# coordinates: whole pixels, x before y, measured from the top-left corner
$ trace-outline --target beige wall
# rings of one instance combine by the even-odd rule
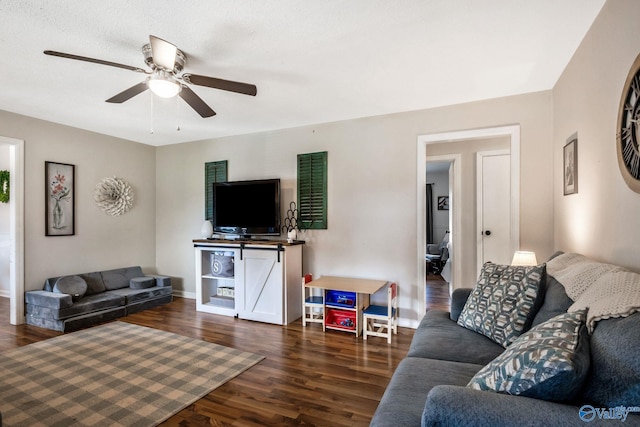
[[[140,265],[148,272],[155,272],[155,148],[149,146],[10,113],[0,111],[0,135],[25,141],[25,286],[26,290],[41,289],[45,279],[52,276],[93,271],[132,265]],[[76,225],[75,236],[45,237],[44,198],[44,161],[54,161],[76,165]],[[101,178],[115,176],[126,179],[133,187],[136,198],[133,208],[129,213],[119,217],[109,217],[97,208],[93,201],[93,192],[96,184]]]
[[[559,250],[579,252],[598,259],[616,263],[640,271],[640,194],[631,191],[623,180],[618,167],[616,153],[616,126],[619,104],[624,84],[632,63],[640,52],[640,26],[637,19],[640,15],[640,3],[636,0],[613,0],[606,3],[590,30],[554,88],[554,155],[555,245]],[[562,187],[563,148],[568,137],[577,131],[578,136],[578,193],[564,197]]]
[[[204,162],[228,159],[229,180],[280,177],[283,185],[283,202],[285,206],[295,197],[296,154],[328,150],[328,229],[303,233],[301,237],[307,241],[304,251],[304,272],[316,275],[338,275],[379,278],[398,281],[402,323],[415,325],[421,316],[418,288],[417,242],[417,181],[416,170],[417,136],[425,134],[515,124],[521,124],[521,196],[521,242],[539,253],[543,260],[553,252],[553,212],[551,188],[552,126],[551,92],[542,92],[461,105],[247,135],[161,147],[157,148],[157,234],[156,249],[158,270],[177,278],[176,287],[188,294],[195,293],[193,238],[198,237],[203,220]]]

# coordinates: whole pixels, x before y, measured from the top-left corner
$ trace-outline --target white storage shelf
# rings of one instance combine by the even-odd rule
[[[280,241],[262,242],[245,241],[241,242],[228,241],[194,240],[196,256],[196,310],[216,314],[235,316],[240,318],[284,325],[301,317],[299,301],[300,295],[299,279],[302,274],[302,247],[300,243],[291,245]],[[234,266],[233,277],[222,277],[212,273],[211,256],[214,252],[233,253]]]

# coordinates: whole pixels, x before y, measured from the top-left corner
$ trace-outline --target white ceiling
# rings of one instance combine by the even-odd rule
[[[314,1],[288,0],[194,0],[190,1],[146,0],[0,0],[0,109],[157,146],[161,145],[249,133],[434,107],[549,89],[553,87],[606,0],[318,0]],[[145,68],[141,48],[150,33],[173,43],[189,56],[185,72],[256,84],[259,93],[254,97],[191,85],[192,89],[218,113],[204,120],[182,101],[155,99],[152,112],[150,90],[122,104],[110,104],[103,101],[144,79],[143,75],[122,69],[43,55],[43,49],[56,50]]]

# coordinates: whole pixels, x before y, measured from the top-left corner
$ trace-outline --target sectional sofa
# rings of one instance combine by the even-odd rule
[[[497,268],[493,265],[486,265],[474,289],[458,289],[453,293],[450,313],[438,310],[428,310],[416,331],[406,358],[397,367],[373,417],[371,426],[531,426],[640,425],[640,287],[640,275],[610,264],[600,263],[577,254],[555,254],[546,266]],[[538,282],[534,287],[521,287],[528,296],[528,310],[517,305],[512,286],[500,287],[500,282]],[[514,333],[512,326],[517,324],[522,328]],[[488,312],[478,308],[484,304]]]
[[[26,305],[26,324],[37,326],[58,331],[68,332],[102,322],[114,319],[149,308],[172,302],[172,292],[171,279],[165,276],[145,275],[139,266],[103,271],[50,278],[45,281],[44,290],[27,291],[25,295]]]

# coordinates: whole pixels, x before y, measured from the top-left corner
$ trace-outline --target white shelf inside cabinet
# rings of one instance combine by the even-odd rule
[[[222,277],[209,274],[206,274],[202,275],[202,278],[209,279],[223,280],[230,281],[235,281],[235,277]]]

